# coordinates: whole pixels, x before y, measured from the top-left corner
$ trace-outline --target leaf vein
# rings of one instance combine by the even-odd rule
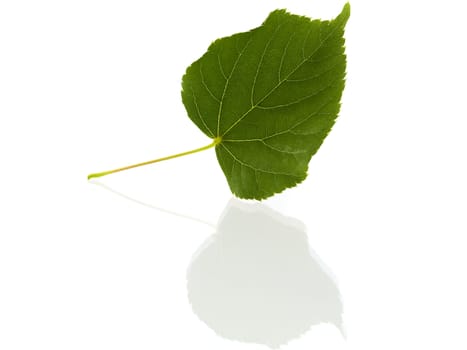
[[[287,52],[289,46],[292,39],[296,34],[296,32],[294,32],[289,38],[282,54],[280,63],[278,71],[278,80],[279,82],[283,79],[281,78],[282,74],[283,62]]]
[[[202,84],[208,93],[216,102],[221,103],[220,99],[214,95],[214,94],[206,83],[205,81],[204,74],[202,70],[202,66],[200,63],[200,69],[199,67],[201,78]]]
[[[260,141],[267,147],[275,151],[282,153],[294,155],[303,153],[307,152],[306,150],[294,151],[288,151],[274,147],[269,144],[263,140]]]
[[[223,139],[223,142],[240,142],[261,141],[266,140],[283,134],[290,133],[294,134],[295,135],[309,135],[313,134],[313,132],[308,134],[302,134],[294,133],[293,130],[294,129],[307,121],[311,118],[317,115],[333,115],[330,113],[320,113],[323,109],[329,105],[333,100],[333,98],[332,98],[324,104],[316,111],[312,113],[289,128],[273,134],[267,136],[263,138],[249,139]]]
[[[217,57],[218,63],[220,70],[221,74],[226,81],[227,79],[227,77],[224,70],[221,62],[219,53],[217,53]]]
[[[254,99],[254,94],[256,86],[256,84],[260,69],[264,59],[266,53],[269,47],[275,36],[279,30],[282,26],[283,25],[279,25],[269,39],[264,48],[257,66],[256,73],[253,82],[251,90],[250,97],[251,106],[255,106]]]
[[[307,81],[314,80],[331,71],[336,67],[340,65],[339,62],[333,65],[329,68],[323,71],[308,77],[300,79],[287,79],[287,82],[302,82]]]
[[[308,95],[296,100],[289,103],[271,106],[262,106],[258,105],[257,107],[258,109],[267,110],[275,109],[279,108],[286,107],[297,104],[320,94],[331,87],[332,87],[335,82],[334,80],[331,84],[317,91],[312,94]]]
[[[236,142],[240,143],[245,142],[259,142],[261,143],[268,148],[281,153],[292,154],[296,154],[305,153],[306,151],[307,150],[293,151],[288,151],[274,147],[263,140],[269,139],[268,138],[270,137],[266,138],[260,139],[238,140],[223,140],[224,143],[229,142]]]
[[[224,85],[224,88],[222,96],[220,100],[218,112],[217,125],[217,134],[219,137],[220,123],[222,108],[224,99],[227,88],[230,82],[230,80],[237,66],[239,61],[247,47],[248,47],[252,40],[252,36],[247,42],[243,48],[238,54],[238,56],[235,61],[231,71]],[[238,46],[237,49],[238,51]]]
[[[235,156],[225,145],[221,143],[220,145],[224,148],[234,161],[243,166],[257,171],[270,174],[277,175],[289,176],[299,178],[299,176],[292,174],[280,172],[277,172],[269,170],[261,169],[253,166],[242,161]]]
[[[305,60],[306,60],[305,47],[308,40],[310,34],[312,30],[312,28],[310,28],[307,33],[302,46],[302,59]]]
[[[215,137],[213,133],[206,123],[200,112],[196,96],[194,92],[193,88],[191,88],[192,95],[194,104],[197,112],[197,114],[200,119],[202,123],[213,138]]]
[[[257,105],[253,106],[247,111],[235,122],[224,132],[222,136],[226,135],[252,111],[258,105],[262,102],[276,90],[280,86],[294,73],[304,64],[306,60],[303,60],[299,65],[286,76],[284,80],[281,81],[275,86],[262,98],[258,101]],[[333,28],[323,41],[320,38],[320,43],[313,51],[308,57],[307,60],[313,56],[332,35],[336,32],[339,27],[337,26]],[[321,34],[321,26],[320,28],[320,36]]]

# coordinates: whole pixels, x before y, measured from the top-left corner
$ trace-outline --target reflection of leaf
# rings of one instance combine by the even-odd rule
[[[318,257],[309,247],[304,225],[296,220],[284,217],[261,204],[253,204],[232,200],[225,210],[216,232],[206,241],[195,255],[187,274],[188,296],[195,314],[219,335],[225,338],[244,342],[264,344],[276,348],[305,333],[311,326],[323,323],[332,323],[342,331],[342,305],[339,291],[333,279]]]
[[[272,12],[261,27],[215,41],[209,48],[206,54],[188,68],[183,80],[182,98],[190,118],[206,135],[216,140],[217,157],[233,193],[242,198],[263,199],[299,183],[305,179],[310,158],[318,149],[331,128],[339,111],[341,94],[343,89],[346,63],[344,52],[344,28],[350,13],[350,8],[347,3],[338,17],[331,21],[314,20],[290,14],[282,10]]]

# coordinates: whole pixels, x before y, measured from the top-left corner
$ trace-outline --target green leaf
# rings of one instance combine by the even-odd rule
[[[90,179],[199,152],[215,147],[218,160],[233,193],[241,198],[254,199],[263,199],[301,182],[306,178],[309,160],[314,155],[333,126],[340,108],[340,101],[344,85],[346,62],[344,51],[344,28],[350,14],[350,7],[347,3],[340,14],[332,21],[311,20],[306,17],[289,14],[284,10],[277,10],[271,13],[261,26],[250,31],[219,39],[210,45],[206,53],[188,68],[182,82],[182,100],[192,121],[209,137],[213,139],[210,144],[196,149],[132,165],[87,175]]]
[[[261,26],[250,31],[219,39],[212,43],[205,54],[188,68],[182,82],[182,99],[191,120],[209,137],[215,140],[215,147],[218,160],[233,193],[239,197],[250,199],[263,199],[301,182],[306,178],[309,161],[321,145],[334,123],[340,108],[340,101],[344,85],[346,62],[344,51],[344,28],[350,14],[350,7],[347,3],[338,17],[331,21],[311,20],[306,17],[289,14],[284,10],[277,10],[271,13]]]

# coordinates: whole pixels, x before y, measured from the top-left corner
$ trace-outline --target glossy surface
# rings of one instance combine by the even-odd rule
[[[153,2],[74,1],[2,2],[0,3],[0,350],[208,349],[253,350],[278,346],[286,350],[311,349],[466,349],[465,320],[467,309],[466,256],[465,252],[467,193],[465,84],[467,80],[463,14],[457,1],[438,3],[392,1],[388,3],[352,1],[352,16],[346,28],[348,72],[340,119],[311,163],[308,179],[301,185],[261,203],[233,201],[214,152],[207,151],[99,179],[100,186],[86,181],[87,174],[194,149],[210,141],[188,120],[180,96],[180,80],[185,68],[205,51],[211,39],[253,27],[271,11],[290,2],[173,2],[157,5]],[[338,1],[300,1],[288,6],[290,11],[331,18],[343,7]]]

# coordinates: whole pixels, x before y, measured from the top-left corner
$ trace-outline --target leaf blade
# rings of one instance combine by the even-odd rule
[[[306,178],[309,160],[316,152],[331,129],[340,109],[340,100],[344,86],[346,63],[344,48],[344,28],[350,14],[350,7],[347,3],[340,14],[332,21],[312,20],[308,18],[289,14],[284,10],[273,11],[261,26],[247,32],[216,40],[208,49],[207,53],[189,67],[182,81],[182,98],[191,119],[207,136],[221,138],[221,143],[216,148],[217,158],[233,193],[242,198],[263,199],[301,182]]]

